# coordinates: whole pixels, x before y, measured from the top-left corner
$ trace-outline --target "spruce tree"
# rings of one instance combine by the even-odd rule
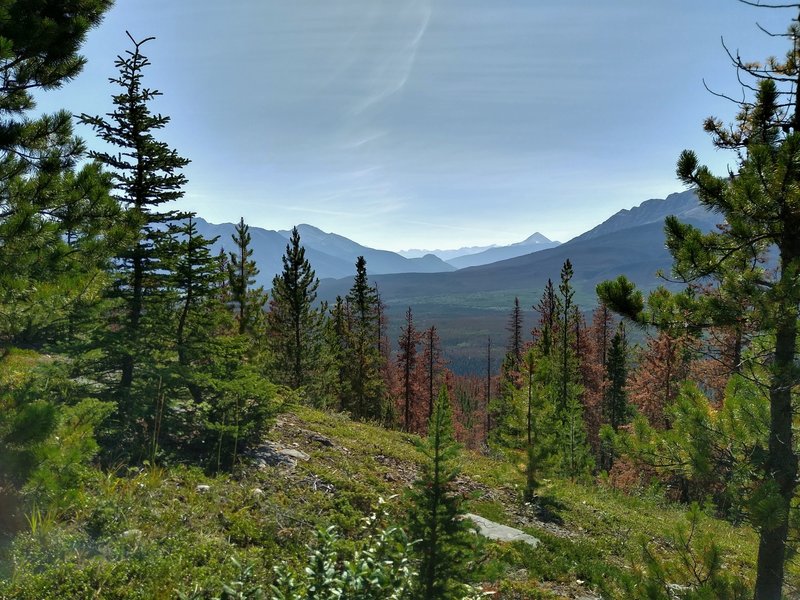
[[[161,410],[154,422],[152,461],[161,447],[182,458],[188,456],[216,469],[231,467],[241,452],[262,438],[265,426],[274,414],[276,391],[272,383],[263,377],[263,364],[254,358],[254,340],[249,332],[239,333],[239,324],[229,308],[228,271],[223,256],[213,256],[210,249],[213,242],[199,234],[193,217],[189,216],[185,221],[170,228],[170,246],[163,254],[170,259],[163,264],[168,267],[166,300],[159,308],[161,321],[170,324],[172,336],[160,350],[158,368],[161,397]]]
[[[548,279],[546,286],[538,303],[534,308],[539,314],[539,320],[537,325],[532,332],[534,341],[542,344],[542,350],[544,354],[549,355],[552,349],[554,336],[557,329],[557,324],[556,313],[557,309],[555,288],[551,279]]]
[[[607,359],[606,367],[607,379],[609,383],[605,394],[604,411],[605,419],[615,432],[620,426],[626,423],[629,415],[629,409],[626,390],[627,380],[627,342],[625,334],[624,325],[621,324],[612,339]]]
[[[275,365],[274,372],[276,382],[286,384],[295,389],[308,385],[318,369],[319,353],[319,337],[321,333],[322,320],[320,312],[314,308],[319,282],[309,262],[305,257],[305,248],[301,245],[299,231],[294,227],[282,258],[283,270],[273,278],[270,305],[267,321],[269,330],[268,337]]]
[[[376,289],[369,283],[364,256],[357,258],[354,282],[346,298],[350,316],[349,329],[350,342],[345,366],[348,382],[347,386],[350,396],[346,404],[357,418],[381,421],[385,418],[385,392],[382,374],[384,357],[379,348],[380,331],[379,324],[379,300]]]
[[[419,335],[413,324],[413,315],[411,307],[407,307],[405,322],[398,343],[399,349],[397,357],[397,365],[400,372],[403,407],[403,430],[412,431],[414,413],[413,409],[418,401],[417,387],[415,383],[417,367],[417,345],[419,341]]]
[[[564,472],[573,478],[587,470],[591,465],[591,459],[588,448],[583,407],[580,399],[582,390],[579,382],[578,359],[576,355],[578,314],[573,303],[574,291],[571,282],[573,271],[570,260],[566,260],[561,270],[561,280],[556,298],[556,320],[558,324],[558,335],[553,348],[558,361],[553,373],[556,377],[557,390],[556,412],[559,416],[561,424],[558,431],[562,468]]]
[[[617,331],[612,338],[608,352],[605,370],[607,385],[604,392],[603,403],[603,421],[615,432],[628,421],[630,414],[626,388],[628,375],[627,363],[628,359],[627,343],[624,326],[621,322]],[[613,447],[601,442],[601,467],[609,472],[613,464]]]
[[[190,214],[181,224],[172,226],[170,230],[172,235],[170,252],[172,260],[167,265],[170,273],[169,282],[175,293],[165,308],[166,313],[178,313],[175,318],[174,345],[181,374],[196,404],[203,401],[202,387],[197,380],[201,376],[202,366],[209,362],[210,343],[219,332],[220,310],[225,309],[217,294],[220,277],[218,258],[212,255],[210,248],[217,238],[205,239],[197,230],[194,215]]]
[[[464,512],[455,482],[458,472],[456,464],[459,453],[459,447],[454,438],[451,406],[446,387],[441,387],[428,428],[428,436],[421,442],[420,447],[426,458],[420,478],[416,481],[411,493],[412,507],[410,513],[409,533],[411,538],[418,540],[414,548],[420,560],[419,579],[417,597],[426,600],[443,600],[463,597],[463,582],[467,575],[468,565],[473,556],[474,534],[468,521],[463,518]]]
[[[513,370],[519,371],[523,355],[522,330],[522,322],[523,318],[519,300],[516,296],[514,302],[514,306],[510,315],[507,327],[509,334],[509,340],[507,350],[507,355],[510,361],[510,365]]]
[[[164,267],[159,245],[168,234],[166,228],[180,216],[175,210],[165,210],[162,205],[183,197],[186,178],[180,171],[189,162],[164,142],[156,139],[155,134],[169,123],[170,117],[151,113],[150,104],[161,93],[143,86],[143,73],[150,62],[140,49],[153,37],[138,41],[128,34],[134,47],[114,62],[120,73],[109,80],[121,89],[111,98],[115,109],[106,116],[81,115],[80,121],[91,126],[103,142],[118,149],[114,151],[92,151],[89,156],[110,170],[118,199],[125,209],[125,222],[129,230],[128,241],[116,258],[115,282],[112,296],[119,300],[123,314],[106,341],[109,352],[120,373],[119,383],[122,414],[129,414],[135,401],[130,394],[138,365],[148,365],[152,359],[152,351],[157,344],[146,335],[148,327],[159,328],[157,323],[143,323],[153,302],[157,302],[164,285]]]
[[[570,396],[574,363],[574,358],[571,351],[570,323],[574,290],[571,284],[573,273],[571,262],[568,258],[562,266],[561,275],[561,281],[558,287],[560,294],[557,300],[558,317],[560,321],[560,342],[559,351],[561,371],[560,376],[560,383],[559,410],[566,411]]]
[[[229,291],[235,310],[239,333],[254,336],[260,333],[263,322],[263,313],[267,300],[267,296],[262,287],[254,287],[259,270],[255,262],[252,258],[251,237],[248,226],[241,217],[239,222],[235,227],[235,232],[231,237],[235,249],[229,253],[228,270]]]
[[[352,348],[352,338],[350,330],[351,318],[349,306],[341,296],[337,296],[334,304],[330,311],[330,316],[327,321],[326,334],[326,354],[329,364],[329,368],[333,371],[334,393],[334,398],[338,403],[338,410],[343,411],[348,410],[351,396],[349,370],[350,365],[349,360]]]
[[[507,329],[510,335],[507,345],[507,350],[501,365],[499,392],[491,407],[493,421],[492,442],[499,446],[519,447],[522,442],[521,436],[523,432],[523,417],[524,409],[520,392],[522,388],[523,353],[522,332],[522,314],[519,299],[515,296],[514,305],[510,314]]]
[[[422,361],[424,368],[422,385],[426,390],[426,397],[428,410],[427,415],[428,421],[432,416],[436,397],[435,395],[444,365],[444,360],[442,357],[441,345],[435,324],[430,326],[422,335],[424,347]]]

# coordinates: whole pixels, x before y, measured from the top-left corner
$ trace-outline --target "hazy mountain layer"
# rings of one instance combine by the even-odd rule
[[[550,240],[537,231],[524,241],[506,246],[494,247],[490,248],[478,253],[461,256],[447,260],[448,263],[459,269],[469,267],[489,264],[495,262],[559,246],[560,242]]]
[[[298,225],[302,243],[306,249],[306,256],[320,279],[349,277],[354,275],[356,258],[362,255],[366,258],[371,274],[379,274],[406,272],[437,272],[452,271],[456,269],[432,254],[411,260],[393,252],[368,248],[337,234],[323,232],[314,226]],[[257,280],[260,285],[270,288],[273,277],[282,270],[282,259],[290,232],[269,230],[250,226],[253,256],[260,270]],[[231,249],[233,245],[231,238],[236,226],[231,223],[213,224],[197,218],[198,229],[203,236],[211,238],[219,236],[213,251],[218,252],[220,248]]]
[[[669,274],[672,260],[665,246],[663,218],[671,213],[704,230],[711,230],[719,219],[699,206],[692,192],[672,195],[665,200],[649,201],[636,208],[618,213],[589,232],[556,247],[486,265],[462,269],[451,273],[375,275],[371,277],[379,286],[383,300],[387,303],[391,328],[397,329],[407,306],[411,306],[418,321],[423,324],[436,324],[456,370],[472,370],[472,365],[480,365],[489,336],[496,348],[504,346],[507,336],[506,321],[516,295],[527,309],[528,325],[532,324],[533,311],[529,308],[537,302],[548,279],[558,282],[561,268],[566,259],[570,259],[574,269],[573,285],[576,291],[576,300],[584,310],[591,310],[596,304],[595,286],[600,282],[624,274],[646,291],[667,282],[656,274],[660,271]],[[320,297],[329,298],[346,293],[353,282],[349,279],[324,282],[320,289]]]

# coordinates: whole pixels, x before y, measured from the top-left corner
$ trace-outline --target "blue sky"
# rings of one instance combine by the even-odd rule
[[[236,221],[242,215],[250,224],[276,230],[305,222],[380,249],[439,248],[520,241],[535,231],[565,242],[621,209],[683,189],[673,173],[680,150],[693,147],[704,161],[722,172],[733,157],[713,149],[702,129],[702,120],[711,113],[730,121],[736,107],[705,92],[702,80],[721,92],[741,94],[719,38],[752,60],[783,52],[779,42],[760,33],[755,23],[783,33],[792,12],[751,8],[733,0],[381,0],[119,0],[103,23],[89,34],[83,51],[89,61],[82,75],[62,89],[40,97],[39,109],[95,114],[109,112],[114,57],[129,48],[126,28],[137,38],[157,37],[143,48],[153,64],[145,74],[146,84],[163,92],[154,109],[173,118],[162,137],[192,162],[186,170],[189,181],[181,206],[213,222]],[[79,132],[96,146],[89,129]]]

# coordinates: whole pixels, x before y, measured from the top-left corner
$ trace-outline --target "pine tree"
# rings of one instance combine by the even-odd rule
[[[484,421],[481,409],[483,389],[482,378],[474,375],[456,375],[450,371],[447,371],[448,390],[454,400],[455,423],[457,438],[463,442],[468,448],[479,449],[484,442],[481,425]]]
[[[35,352],[17,350],[18,346],[38,348],[43,344],[75,337],[79,310],[92,305],[106,281],[103,275],[116,235],[113,226],[119,207],[110,196],[110,180],[95,163],[77,167],[86,154],[83,142],[73,135],[71,115],[67,111],[35,116],[36,98],[45,92],[59,88],[80,73],[85,61],[78,53],[88,31],[98,24],[111,3],[107,0],[87,0],[80,2],[42,2],[35,0],[20,0],[3,4],[0,33],[0,388],[2,395],[0,417],[0,481],[7,513],[14,506],[13,489],[31,477],[40,479],[28,484],[28,497],[38,496],[44,479],[52,484],[47,499],[57,502],[75,499],[65,493],[81,464],[97,450],[92,429],[108,414],[107,406],[88,397],[67,371],[66,361],[48,359],[40,364]]]
[[[743,100],[736,124],[727,128],[719,119],[709,118],[704,125],[717,147],[736,151],[737,170],[715,177],[707,166],[701,166],[695,152],[685,150],[678,159],[677,173],[682,182],[696,189],[701,205],[719,214],[726,226],[706,234],[672,216],[666,220],[667,246],[674,258],[673,273],[691,286],[688,291],[674,296],[662,290],[649,296],[647,312],[642,297],[625,279],[603,283],[597,292],[614,302],[613,308],[643,323],[655,323],[665,328],[697,330],[706,325],[729,326],[737,322],[742,313],[730,309],[743,299],[759,308],[753,316],[756,330],[763,335],[759,355],[767,358],[769,374],[764,396],[770,411],[768,446],[756,461],[753,477],[761,483],[750,500],[751,517],[760,534],[755,591],[755,600],[781,598],[790,514],[797,490],[798,459],[794,437],[793,393],[799,379],[797,361],[798,315],[800,311],[800,209],[796,192],[800,178],[800,88],[800,50],[797,43],[800,27],[795,19],[786,35],[790,47],[783,61],[771,57],[765,64],[747,63],[733,55],[739,81],[751,78],[754,83],[745,82],[745,93],[754,92],[755,98]],[[701,283],[713,276],[719,283],[714,294],[703,294]],[[767,269],[763,263],[768,251],[775,258],[776,269]],[[796,12],[800,6],[789,4]]]
[[[455,462],[459,453],[459,447],[454,439],[451,407],[446,388],[442,386],[435,404],[433,415],[428,425],[428,436],[419,446],[426,457],[421,476],[415,483],[411,495],[412,507],[410,513],[409,533],[411,538],[419,540],[415,546],[415,550],[420,559],[418,597],[425,600],[443,600],[463,597],[463,582],[467,574],[468,563],[472,557],[474,544],[474,535],[468,522],[463,519],[464,512],[455,482],[458,472]]]
[[[601,302],[593,313],[591,323],[581,338],[577,350],[577,354],[580,359],[580,374],[583,391],[582,401],[585,409],[584,419],[586,423],[588,439],[597,457],[600,458],[601,452],[600,431],[603,421],[603,409],[604,399],[609,385],[606,366],[608,354],[615,328],[613,314],[608,307]]]
[[[85,144],[73,134],[72,116],[66,111],[34,116],[37,95],[58,88],[79,74],[86,60],[77,53],[88,31],[98,24],[112,3],[108,0],[84,0],[80,2],[60,3],[19,0],[4,5],[0,33],[0,150],[0,347],[7,352],[12,345],[38,346],[46,341],[60,341],[72,333],[74,312],[98,293],[104,281],[101,274],[117,236],[112,225],[117,221],[118,204],[109,197],[110,180],[95,164],[77,165],[85,154]]]
[[[308,385],[318,370],[319,354],[319,337],[321,333],[322,319],[321,312],[314,308],[319,282],[309,262],[305,257],[305,248],[301,245],[299,231],[294,227],[282,258],[283,272],[273,278],[270,307],[267,319],[269,330],[269,340],[276,366],[274,370],[276,382],[286,384],[295,389]]]

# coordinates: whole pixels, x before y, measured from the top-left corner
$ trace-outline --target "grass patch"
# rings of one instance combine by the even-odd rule
[[[0,576],[0,598],[38,599],[99,598],[174,598],[178,591],[189,592],[197,585],[213,591],[239,574],[230,557],[252,567],[253,578],[267,585],[273,577],[272,566],[284,561],[302,565],[316,528],[335,524],[347,540],[361,536],[361,519],[374,510],[379,497],[399,496],[387,503],[393,521],[401,524],[405,512],[403,494],[422,462],[415,436],[349,420],[346,416],[301,407],[281,418],[267,437],[279,445],[299,449],[311,457],[290,467],[243,468],[231,475],[209,476],[198,469],[179,466],[109,472],[91,471],[72,505],[54,515],[45,508],[30,509],[27,529],[2,546],[0,561],[7,569]],[[467,510],[523,530],[541,539],[542,545],[484,543],[475,572],[488,588],[502,592],[502,598],[564,598],[592,589],[606,598],[624,598],[622,583],[633,575],[644,539],[666,558],[672,552],[667,541],[687,509],[649,496],[631,497],[595,483],[584,484],[558,479],[545,480],[540,491],[559,520],[544,524],[534,510],[519,503],[524,474],[514,461],[468,453],[460,463]],[[726,554],[726,567],[751,578],[758,537],[749,527],[737,527],[709,517],[703,523]],[[790,579],[797,581],[796,567],[790,566]]]

